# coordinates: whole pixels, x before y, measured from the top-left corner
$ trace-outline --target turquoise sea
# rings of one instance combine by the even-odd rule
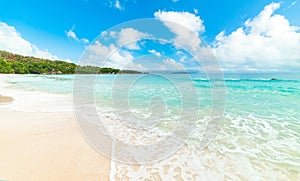
[[[136,117],[147,120],[151,113],[163,110],[164,117],[157,126],[160,131],[170,132],[175,123],[171,120],[177,120],[183,105],[199,110],[199,120],[196,120],[196,128],[186,146],[169,158],[159,162],[137,168],[119,163],[114,163],[112,167],[112,178],[118,178],[125,175],[134,178],[152,179],[159,178],[165,180],[178,175],[184,179],[198,179],[243,180],[300,180],[300,74],[272,73],[224,74],[225,86],[224,90],[226,94],[224,112],[224,118],[216,136],[205,150],[196,149],[202,138],[204,129],[211,112],[212,97],[211,82],[220,80],[208,80],[205,75],[197,74],[190,75],[190,79],[186,79],[186,76],[180,74],[160,75],[98,75],[94,85],[94,96],[97,109],[108,115],[115,113],[113,109],[122,109],[122,101],[116,104],[116,100],[127,100],[131,111]],[[5,81],[13,89],[44,92],[63,95],[72,95],[73,91],[74,75],[25,75],[23,76],[11,76]],[[182,97],[179,87],[187,87],[180,90],[185,92],[196,90],[198,97],[187,97],[185,101],[193,103],[192,99],[197,99],[198,105],[183,104]],[[121,80],[133,80],[129,89],[123,89],[126,82]],[[154,106],[162,106],[157,110]],[[90,75],[75,75],[89,77]],[[190,88],[187,84],[192,85]]]

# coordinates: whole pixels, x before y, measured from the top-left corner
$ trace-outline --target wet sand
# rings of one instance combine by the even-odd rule
[[[9,103],[13,101],[13,98],[8,96],[4,96],[0,95],[0,104],[2,104]]]

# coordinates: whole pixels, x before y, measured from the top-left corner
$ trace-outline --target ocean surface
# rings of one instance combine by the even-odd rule
[[[136,133],[128,133],[126,127],[118,125],[118,118],[123,118],[127,115],[115,115],[122,109],[131,113],[138,119],[128,123],[150,127],[161,133],[170,134],[184,115],[185,111],[196,110],[199,114],[194,121],[195,127],[188,140],[184,140],[185,144],[170,156],[162,160],[142,165],[128,165],[112,160],[111,178],[118,180],[125,176],[132,179],[154,179],[171,180],[175,179],[192,180],[300,180],[300,74],[258,73],[256,74],[224,74],[224,81],[225,85],[224,90],[225,96],[224,116],[213,140],[202,150],[200,144],[209,121],[213,107],[212,84],[218,80],[208,80],[206,76],[201,74],[185,75],[180,74],[158,75],[147,74],[143,75],[98,75],[93,85],[94,101],[100,115],[109,119],[107,127],[115,136],[126,141],[134,141],[127,136]],[[29,95],[33,96],[44,94],[49,96],[49,100],[39,100],[46,104],[50,105],[45,111],[59,109],[73,110],[72,99],[74,84],[74,75],[0,75],[2,82],[1,95],[17,96],[16,103],[20,99],[35,102]],[[44,111],[39,106],[20,106],[21,100],[18,105],[14,104],[3,108],[10,109],[20,109],[24,111]],[[145,141],[150,138],[143,134],[140,138]],[[56,102],[46,103],[51,99],[57,99],[60,106]],[[85,76],[88,80],[90,75],[77,75],[75,76]],[[123,86],[130,82],[130,87]],[[183,94],[192,95],[184,97]],[[274,76],[275,80],[271,80]]]

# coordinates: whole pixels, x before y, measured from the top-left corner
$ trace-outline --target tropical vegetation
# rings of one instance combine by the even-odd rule
[[[0,73],[11,74],[73,74],[77,73],[82,74],[138,74],[143,73],[138,71],[130,70],[123,70],[111,68],[94,66],[80,66],[73,63],[58,60],[52,61],[53,60],[44,59],[28,56],[24,56],[7,52],[5,51],[0,51]]]

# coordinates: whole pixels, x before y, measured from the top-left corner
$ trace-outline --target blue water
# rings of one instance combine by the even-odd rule
[[[248,160],[247,164],[259,178],[269,178],[262,173],[269,174],[271,178],[278,175],[284,179],[299,179],[300,175],[300,85],[300,74],[259,73],[257,74],[225,74],[225,86],[226,99],[224,110],[225,112],[221,127],[214,141],[209,145],[209,149],[216,151],[222,155],[240,154]],[[178,74],[174,75],[163,76],[145,75],[98,75],[94,85],[95,101],[97,106],[104,109],[111,108],[114,104],[114,98],[127,100],[130,108],[138,118],[146,118],[155,107],[156,103],[163,103],[164,106],[159,109],[166,111],[169,118],[175,117],[182,109],[182,105],[190,106],[199,110],[199,125],[202,125],[201,120],[210,115],[212,104],[212,96],[211,87],[214,80],[209,81],[205,75],[193,74],[187,80],[187,76]],[[25,75],[23,76],[13,76],[9,78],[8,83],[13,87],[17,89],[50,92],[50,93],[71,95],[73,91],[74,75]],[[198,105],[183,104],[181,90],[188,94],[196,89],[197,97],[187,97],[188,101],[193,102],[193,99],[197,99]],[[127,82],[121,80],[134,80],[128,90],[124,87]],[[191,139],[197,144],[198,138],[196,133]],[[274,77],[277,80],[270,80]],[[162,131],[166,128],[162,126]],[[238,167],[239,163],[235,163]]]
[[[298,111],[300,107],[300,74],[225,74],[226,96],[226,111],[229,113],[236,113],[237,110],[240,114],[245,114],[250,113],[264,116],[273,115],[289,116],[292,115],[299,116]],[[199,104],[205,107],[211,105],[211,85],[209,80],[203,75],[192,75],[190,79],[183,78],[179,75],[171,75],[173,83],[165,78],[158,76],[150,76],[146,75],[141,78],[132,86],[128,92],[129,99],[136,105],[141,105],[157,95],[166,98],[168,105],[180,105],[180,93],[175,87],[181,85],[187,82],[192,82],[194,86],[199,92]],[[7,82],[15,87],[21,89],[47,92],[61,94],[72,94],[73,90],[73,86],[74,75],[26,75],[13,77]],[[119,89],[113,82],[118,76],[116,75],[99,75],[96,80],[95,87],[95,96],[99,103],[105,105],[101,100],[105,100],[111,102],[112,89]],[[136,79],[141,75],[120,75],[125,79]],[[272,77],[276,77],[277,80],[271,80]]]

